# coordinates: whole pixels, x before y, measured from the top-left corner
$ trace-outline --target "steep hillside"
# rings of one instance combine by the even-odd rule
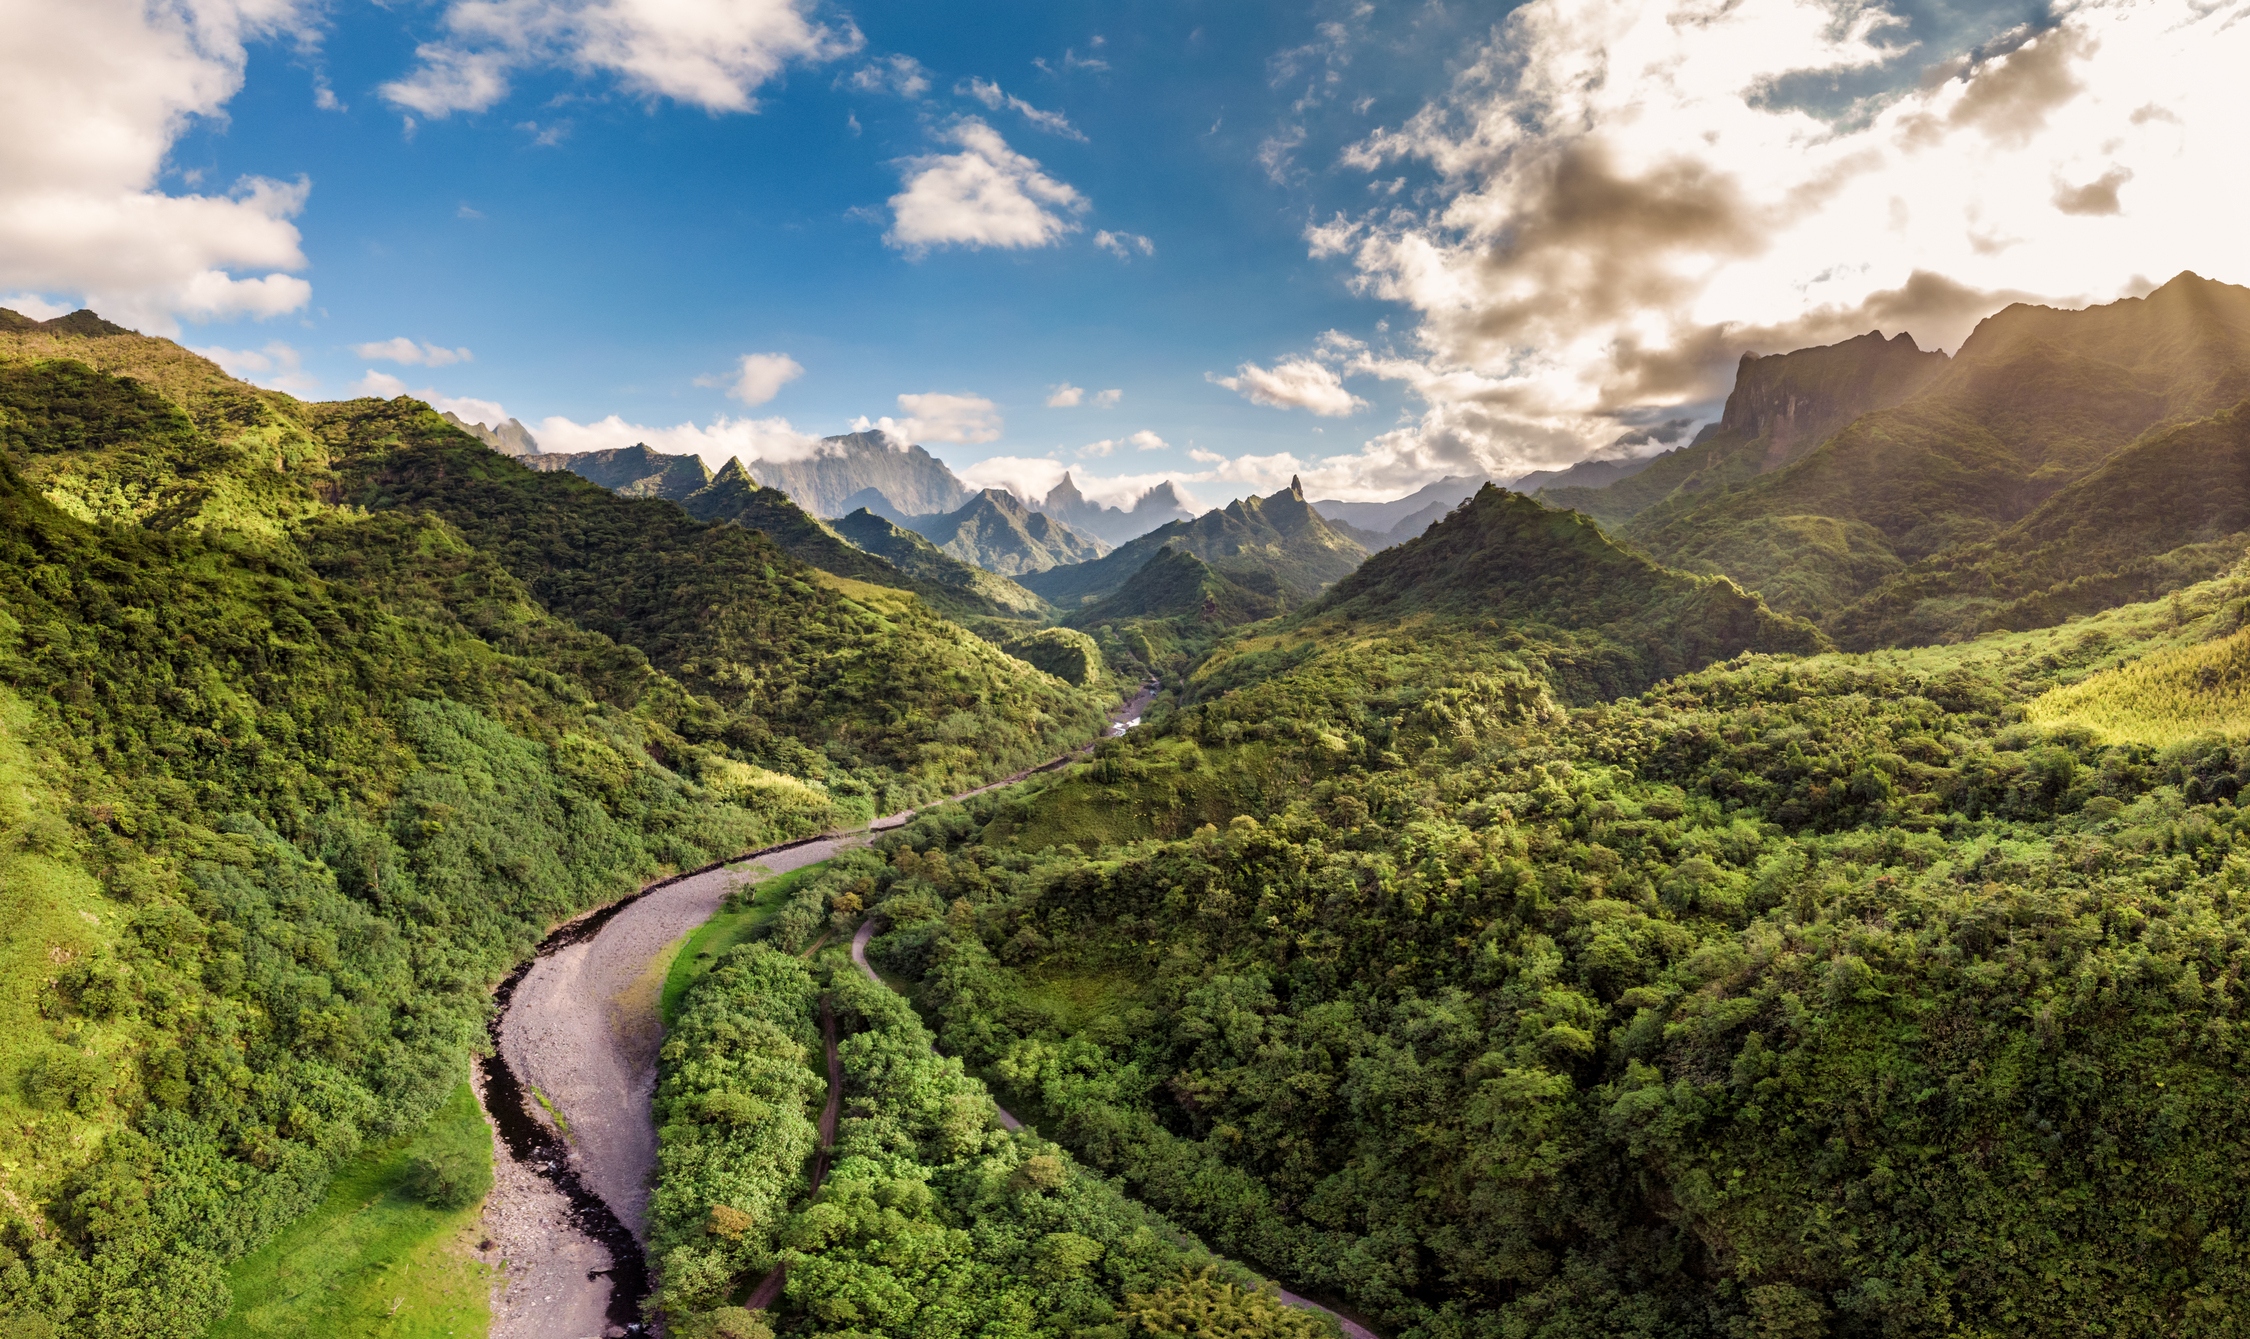
[[[1106,546],[1039,512],[1032,511],[1006,489],[985,489],[959,509],[942,515],[910,517],[906,524],[944,552],[964,562],[1004,576],[1018,576],[1095,559],[1108,551]]]
[[[1727,572],[1783,609],[1810,614],[1839,608],[1925,556],[1991,538],[2148,431],[2219,413],[2250,393],[2250,290],[2183,274],[2148,296],[2074,312],[2015,305],[1981,323],[1947,369],[1921,393],[1893,408],[1864,415],[1795,463],[1725,491],[1676,495],[1634,517],[1625,534],[1665,561],[1700,570]]]
[[[1334,613],[1355,620],[1398,620],[1421,614],[1496,621],[1515,626],[1601,630],[1646,657],[1645,681],[1686,672],[1746,651],[1805,653],[1822,649],[1822,638],[1803,621],[1778,616],[1725,578],[1700,578],[1663,568],[1610,540],[1588,517],[1546,508],[1529,497],[1488,486],[1423,536],[1374,556],[1303,614],[1306,620]]]
[[[1357,566],[1366,557],[1364,548],[1332,527],[1305,501],[1300,483],[1294,478],[1289,488],[1265,498],[1247,497],[1188,522],[1176,522],[1144,535],[1100,559],[1027,576],[1021,583],[1060,607],[1073,608],[1115,591],[1166,547],[1190,552],[1232,579],[1258,589],[1264,584],[1251,573],[1269,576],[1289,603],[1305,602]]]
[[[2138,602],[2210,577],[2231,567],[2250,540],[2250,402],[2210,418],[2145,437],[2048,499],[2030,515],[1992,539],[1941,553],[1913,566],[1828,620],[1840,642],[1857,647],[1955,641],[1988,629],[2045,627],[2116,605]]]
[[[865,503],[851,499],[862,490],[875,489],[904,515],[947,513],[961,506],[971,493],[944,463],[929,455],[921,446],[898,442],[877,429],[823,438],[807,457],[788,460],[755,460],[748,463],[757,479],[786,493],[808,512],[821,518],[843,515]]]
[[[1720,422],[1710,425],[1689,445],[1660,455],[1616,479],[1596,481],[1544,479],[1521,491],[1535,492],[1552,506],[1584,512],[1613,527],[1675,494],[1697,494],[1734,485],[1792,463],[1861,415],[1898,404],[1926,388],[1950,363],[1943,351],[1921,351],[1904,331],[1888,340],[1873,331],[1848,341],[1776,355],[1744,354]]]
[[[921,536],[864,507],[830,523],[830,529],[856,547],[882,559],[908,575],[983,599],[1000,609],[1035,616],[1046,611],[1047,602],[1007,578],[955,558]]]
[[[224,1266],[319,1201],[330,1171],[361,1147],[417,1127],[457,1085],[495,982],[552,924],[657,876],[1035,763],[1099,730],[1105,697],[1068,687],[911,605],[865,609],[756,532],[696,521],[668,502],[621,498],[571,474],[527,471],[410,400],[311,405],[234,381],[176,344],[86,328],[0,329],[0,879],[14,936],[0,946],[0,1140],[9,1190],[0,1200],[0,1308],[12,1333],[189,1337],[227,1307]]]
[[[1146,491],[1128,508],[1104,507],[1083,497],[1067,470],[1061,481],[1036,505],[1036,509],[1086,535],[1110,545],[1122,544],[1172,521],[1192,519],[1194,514],[1181,501],[1173,484],[1168,480]]]
[[[656,497],[678,502],[712,482],[713,475],[698,456],[659,453],[641,443],[630,447],[569,454],[516,454],[522,465],[543,472],[565,470],[627,497]],[[489,442],[485,434],[471,434]]]

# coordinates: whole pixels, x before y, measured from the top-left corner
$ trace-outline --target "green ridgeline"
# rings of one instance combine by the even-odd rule
[[[242,384],[172,343],[109,330],[10,326],[0,336],[0,855],[14,939],[0,1085],[0,1326],[17,1333],[196,1336],[230,1308],[228,1267],[325,1202],[332,1176],[360,1152],[426,1126],[482,1033],[490,988],[555,923],[660,875],[938,796],[1047,758],[1101,731],[1108,695],[1062,685],[904,598],[859,600],[756,533],[513,464],[409,400],[312,405]]]

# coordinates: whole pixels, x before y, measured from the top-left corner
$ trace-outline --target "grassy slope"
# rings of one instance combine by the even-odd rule
[[[1992,540],[1934,556],[1899,575],[1829,621],[1842,642],[1862,646],[1954,640],[1987,627],[2036,627],[2156,595],[2212,576],[2232,565],[2250,528],[2250,402],[2205,419],[2150,435],[2126,448]]]
[[[823,871],[830,862],[822,861],[739,889],[723,909],[689,936],[674,955],[663,982],[660,1008],[667,1027],[671,1025],[687,992],[731,949],[752,939],[771,921],[797,885]]]
[[[232,1266],[233,1310],[209,1331],[210,1339],[256,1339],[318,1335],[338,1339],[469,1339],[486,1334],[493,1262],[480,1257],[477,1247],[481,1203],[450,1210],[433,1209],[416,1198],[407,1185],[412,1159],[426,1148],[471,1145],[490,1153],[491,1133],[468,1085],[462,1084],[418,1134],[368,1151],[338,1171],[322,1204],[259,1251]]]

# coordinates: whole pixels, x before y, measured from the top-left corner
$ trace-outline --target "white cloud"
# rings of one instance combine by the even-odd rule
[[[22,293],[11,296],[0,297],[0,307],[4,307],[34,320],[44,321],[65,315],[76,309],[69,304],[50,301],[35,294]]]
[[[1129,260],[1136,249],[1144,256],[1154,256],[1155,250],[1152,240],[1144,235],[1104,230],[1097,232],[1093,240],[1097,248],[1110,252],[1122,260]]]
[[[220,347],[195,347],[190,351],[219,364],[227,373],[239,379],[300,396],[319,390],[320,380],[302,370],[302,353],[284,342],[276,340],[257,350],[237,350]]]
[[[879,59],[855,72],[847,81],[850,87],[861,92],[892,94],[907,99],[917,99],[927,92],[930,85],[929,71],[913,56],[899,54]]]
[[[1138,450],[1149,451],[1169,449],[1169,444],[1152,430],[1140,430],[1130,435],[1126,440]]]
[[[1078,448],[1075,454],[1081,458],[1099,458],[1106,457],[1113,453],[1118,443],[1113,439],[1104,439]]]
[[[1062,114],[1039,109],[1020,98],[1006,93],[994,82],[973,77],[955,85],[956,95],[972,97],[990,110],[1010,109],[1019,114],[1036,129],[1082,142],[1087,139]]]
[[[347,389],[352,396],[391,399],[404,394],[422,401],[442,412],[452,412],[465,421],[497,427],[510,417],[499,403],[474,397],[460,397],[445,395],[431,388],[409,389],[404,381],[393,375],[370,369]],[[541,445],[550,451],[568,449],[549,446],[543,438]]]
[[[666,454],[696,454],[715,469],[731,459],[789,461],[808,459],[820,450],[820,437],[796,430],[786,418],[748,419],[721,418],[707,427],[687,422],[663,428],[629,423],[614,414],[595,422],[582,424],[561,416],[546,417],[533,430],[544,451],[553,453],[598,450],[643,444]]]
[[[440,367],[473,360],[473,353],[466,348],[450,349],[425,342],[418,344],[412,339],[402,336],[386,341],[350,345],[351,352],[362,359],[432,367]]]
[[[1037,162],[1010,149],[1000,134],[979,119],[966,117],[942,132],[941,138],[962,148],[960,153],[906,159],[905,189],[889,201],[895,220],[884,241],[917,256],[934,246],[1025,248],[1049,245],[1081,226],[1067,215],[1082,213],[1089,203],[1076,189],[1043,173]]]
[[[860,33],[846,21],[837,29],[813,21],[807,0],[455,0],[444,15],[445,38],[417,47],[418,69],[380,89],[386,100],[430,118],[485,110],[508,96],[511,76],[521,68],[558,67],[616,76],[628,91],[696,106],[711,112],[755,112],[754,93],[793,62],[820,63],[850,54],[862,45]]]
[[[693,379],[696,385],[710,387],[725,387],[728,395],[746,405],[755,406],[772,400],[784,385],[800,377],[805,369],[792,358],[778,353],[742,354],[735,376],[731,379],[719,376],[699,376]]]
[[[901,418],[887,416],[872,420],[862,416],[853,422],[853,431],[879,430],[905,443],[939,442],[974,444],[997,440],[1004,427],[994,402],[982,396],[933,393],[897,395]]]
[[[1236,376],[1222,377],[1207,373],[1207,380],[1238,393],[1256,403],[1282,408],[1303,408],[1321,417],[1344,417],[1367,404],[1345,388],[1334,370],[1310,359],[1296,356],[1267,369],[1248,362],[1240,365]]]
[[[300,308],[310,297],[310,286],[290,273],[306,265],[293,217],[303,208],[309,185],[244,176],[223,194],[167,194],[156,187],[173,142],[198,118],[218,117],[243,84],[247,41],[292,32],[304,21],[298,0],[196,0],[192,3],[143,4],[138,0],[79,0],[71,4],[9,3],[0,50],[0,123],[18,128],[0,139],[0,289],[24,289],[45,298],[76,298],[118,322],[160,334],[176,334],[178,319],[264,318]]]
[[[1419,422],[1370,441],[1348,467],[1361,479],[1410,485],[1438,474],[1549,465],[1579,458],[1647,417],[1722,397],[1741,352],[1776,352],[1865,333],[1910,331],[1923,347],[1956,347],[1978,320],[2017,297],[2074,307],[2124,291],[2136,275],[2243,277],[2238,221],[2250,211],[2237,134],[2250,105],[2238,72],[2250,64],[2250,28],[2239,7],[2194,0],[2087,0],[2059,6],[2056,27],[2014,35],[1983,60],[1917,49],[1910,60],[1932,72],[1825,121],[1776,92],[1903,68],[1908,56],[1885,9],[1784,0],[1746,0],[1685,11],[1628,0],[1540,0],[1517,9],[1441,95],[1399,127],[1379,130],[1345,154],[1344,165],[1371,173],[1416,160],[1437,176],[1422,208],[1385,204],[1307,229],[1312,254],[1347,257],[1358,292],[1414,309],[1419,320],[1400,349],[1324,352],[1348,372],[1395,378],[1426,405]]]
[[[1084,390],[1066,382],[1050,388],[1050,393],[1045,402],[1047,407],[1054,408],[1075,407],[1080,404],[1085,394]]]
[[[1103,389],[1095,394],[1092,402],[1094,407],[1104,409],[1113,408],[1121,402],[1124,393],[1120,388]]]

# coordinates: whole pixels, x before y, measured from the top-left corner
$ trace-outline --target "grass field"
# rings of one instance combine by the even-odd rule
[[[464,1339],[488,1334],[491,1270],[476,1250],[479,1204],[445,1212],[432,1209],[403,1189],[412,1159],[423,1146],[461,1140],[490,1150],[490,1135],[466,1082],[453,1093],[424,1132],[370,1151],[340,1170],[324,1203],[269,1245],[231,1268],[234,1309],[209,1332],[212,1339],[263,1339],[268,1336],[320,1336],[331,1339],[384,1336],[390,1339]]]
[[[2229,637],[2195,646],[2169,648],[2040,696],[2027,707],[2027,718],[2039,725],[2082,725],[2106,742],[2162,747],[2211,733],[2234,739],[2250,737],[2250,628]]]
[[[673,958],[663,984],[660,1007],[664,1021],[669,1026],[692,983],[722,954],[745,941],[778,912],[791,889],[827,866],[825,860],[774,877],[756,885],[753,898],[735,911],[722,911],[688,936]]]

